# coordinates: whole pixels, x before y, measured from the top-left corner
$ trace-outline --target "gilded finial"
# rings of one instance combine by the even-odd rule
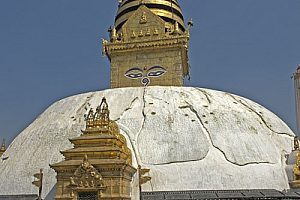
[[[294,139],[294,150],[299,150],[299,141],[298,136],[295,136]]]
[[[188,21],[188,28],[195,26],[194,25],[192,18]]]
[[[109,111],[107,102],[105,97],[104,96],[100,105],[100,107],[101,119],[105,122],[109,122],[109,116],[110,112]]]
[[[108,41],[102,38],[102,55],[106,55],[107,52],[106,48],[107,43],[108,45]]]
[[[6,149],[5,140],[4,138],[1,146],[1,151],[5,151]]]
[[[84,156],[83,162],[88,162],[88,157],[86,153]]]
[[[174,35],[178,35],[180,33],[179,26],[178,22],[176,21],[175,20],[174,29],[174,30],[172,34]]]
[[[86,118],[86,129],[92,129],[94,126],[94,112],[92,108],[91,108]]]
[[[6,150],[5,141],[5,140],[4,138],[0,149],[0,156],[2,156]],[[9,158],[7,156],[6,158],[2,158],[2,160],[5,160]]]
[[[91,108],[86,118],[86,129],[89,130],[94,130],[107,129],[110,121],[109,114],[110,113],[108,107],[108,105],[106,101],[106,98],[104,97],[101,102],[101,103],[97,108],[95,112]]]
[[[115,42],[117,39],[117,32],[115,27],[114,26],[111,30],[111,42]]]

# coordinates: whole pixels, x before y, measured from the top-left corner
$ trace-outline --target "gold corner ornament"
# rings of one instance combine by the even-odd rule
[[[32,182],[33,185],[39,188],[39,191],[38,200],[42,200],[41,196],[42,194],[43,177],[43,169],[40,169],[40,172],[33,175],[36,180]]]

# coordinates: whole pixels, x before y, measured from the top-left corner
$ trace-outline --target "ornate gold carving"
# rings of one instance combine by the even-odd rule
[[[138,35],[139,37],[143,37],[144,36],[143,31],[144,30],[140,30],[139,34]]]
[[[142,12],[142,13],[139,23],[142,24],[146,24],[147,23],[147,19],[146,12]]]
[[[110,43],[106,44],[107,53],[108,57],[109,55],[112,51],[116,51],[135,50],[140,50],[143,48],[150,48],[154,47],[157,49],[168,47],[182,46],[183,43],[185,48],[187,47],[188,39],[189,38],[185,35],[181,35],[179,36],[171,36],[167,38],[163,38],[165,39],[158,38],[154,40],[147,40],[138,42],[128,42]]]
[[[136,34],[135,31],[132,30],[131,34],[131,38],[136,38]]]
[[[151,35],[151,31],[150,28],[147,28],[146,34],[144,35],[149,36]]]
[[[69,188],[70,186],[73,190],[76,189],[84,188],[95,189],[100,188],[104,189],[105,187],[102,176],[97,170],[96,168],[89,163],[87,155],[85,155],[82,163],[75,172],[73,176],[74,177],[70,177],[70,183]]]
[[[158,30],[159,29],[155,28],[154,29],[153,35],[158,35],[159,33],[158,34]]]

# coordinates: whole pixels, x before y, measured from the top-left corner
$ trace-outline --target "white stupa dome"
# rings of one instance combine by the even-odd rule
[[[5,180],[0,182],[0,194],[28,194],[37,193],[37,189],[32,185],[33,175],[38,172],[40,168],[44,168],[44,195],[46,196],[56,183],[55,171],[50,169],[49,165],[64,160],[59,151],[71,148],[71,143],[67,140],[78,136],[84,128],[84,115],[90,107],[96,107],[104,95],[109,105],[112,120],[116,120],[130,147],[134,156],[133,163],[136,168],[138,164],[150,169],[151,181],[143,186],[144,191],[204,190],[251,189],[274,189],[281,190],[289,188],[287,176],[285,172],[285,155],[292,151],[292,146],[294,134],[284,122],[274,114],[260,105],[248,99],[224,92],[206,89],[181,87],[149,87],[145,88],[126,88],[114,89],[77,95],[56,102],[43,113],[14,140],[3,156],[9,159],[0,162],[0,180]],[[134,188],[137,189],[136,181]]]

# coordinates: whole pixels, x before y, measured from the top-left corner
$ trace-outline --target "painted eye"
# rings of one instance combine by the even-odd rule
[[[162,68],[164,67],[157,66],[153,66],[155,67],[151,67],[148,71],[148,74],[146,74],[150,77],[157,77],[162,76],[165,72],[166,74],[166,69]]]
[[[128,73],[130,74],[125,74],[125,76],[129,78],[134,79],[142,78],[143,76],[143,74],[141,73]]]
[[[163,75],[165,72],[166,71],[157,71],[153,72],[149,72],[148,75],[150,77],[155,77]]]
[[[138,79],[143,77],[143,71],[141,69],[137,68],[133,68],[129,70],[124,74],[127,78],[134,79]]]

